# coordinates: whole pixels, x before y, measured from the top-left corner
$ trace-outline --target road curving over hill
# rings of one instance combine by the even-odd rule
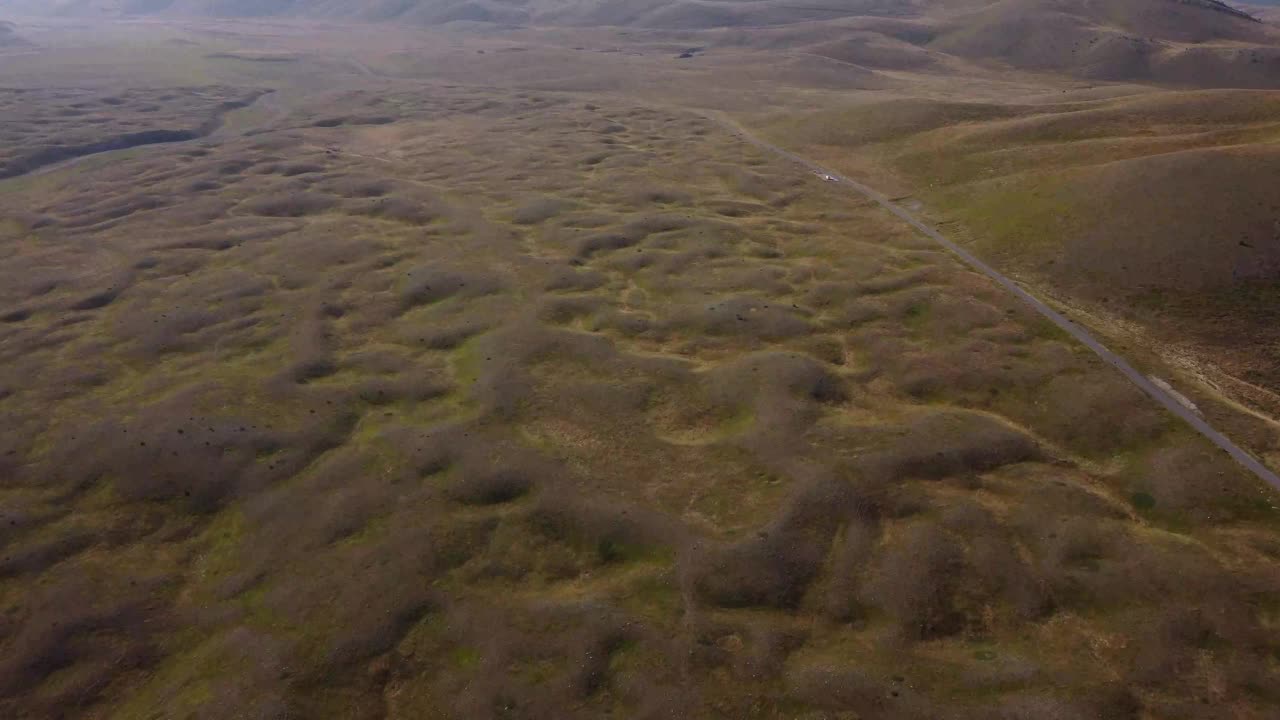
[[[1280,492],[1280,476],[1215,428],[1171,391],[1165,389],[1137,369],[1122,357],[1108,348],[1084,328],[1068,319],[1014,281],[951,240],[916,216],[873,188],[760,138],[754,135],[722,113],[709,111],[706,116],[746,142],[784,158],[809,170],[829,181],[838,183],[873,201],[957,257],[963,262],[1000,285],[1118,370],[1141,390],[1227,453],[1238,463],[1274,489]]]

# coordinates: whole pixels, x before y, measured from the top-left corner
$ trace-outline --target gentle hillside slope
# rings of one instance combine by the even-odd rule
[[[1275,610],[1280,591],[1280,500],[1087,351],[890,216],[691,112],[608,97],[357,76],[324,73],[329,86],[309,97],[264,95],[235,133],[103,158],[0,186],[0,647],[0,717],[468,719],[559,718],[990,720],[1194,718],[1210,697],[1226,718],[1275,718],[1280,706]],[[34,94],[3,116],[43,118],[92,99]],[[158,90],[199,113],[209,88]],[[324,66],[258,63],[281,81]]]
[[[1048,296],[1058,267],[1112,273],[1114,264],[1160,263],[1163,242],[1208,264],[1270,251],[1252,222],[1267,216],[1280,92],[1171,91],[1012,71],[997,61],[948,55],[931,46],[978,7],[949,2],[926,17],[866,17],[714,31],[571,28],[435,32],[398,23],[36,20],[19,28],[35,45],[0,58],[0,158],[219,121],[203,138],[100,153],[0,180],[0,718],[463,720],[721,719],[1012,720],[1262,719],[1280,717],[1280,497],[1150,399],[1097,355],[883,209],[732,132],[734,122],[758,129],[771,108],[775,141],[887,187],[915,187],[949,233]],[[1203,403],[1207,420],[1280,469],[1280,427],[1219,423],[1220,403]],[[1129,305],[1159,297],[1134,268],[1109,280]],[[1238,287],[1221,270],[1189,302]],[[724,3],[696,8],[764,13],[781,5]],[[678,5],[627,5],[643,23]],[[1229,325],[1188,314],[1200,332]],[[1162,287],[1180,288],[1176,255]]]
[[[1275,29],[1227,6],[1207,3],[1190,4],[1171,0],[1126,0],[1122,2],[1064,2],[1060,0],[1004,0],[943,20],[936,38],[928,44],[933,49],[964,57],[998,60],[1019,68],[1063,72],[1098,80],[1135,80],[1203,87],[1274,87],[1280,58]]]
[[[1280,205],[1273,191],[1280,179],[1280,92],[1232,90],[1149,93],[1098,101],[1039,104],[969,103],[906,99],[820,112],[802,119],[779,119],[772,132],[816,157],[870,156],[906,179],[939,214],[956,221],[983,256],[1028,277],[1041,279],[1066,297],[1139,322],[1167,342],[1192,343],[1234,379],[1257,386],[1247,393],[1252,401],[1273,412],[1280,379],[1275,350],[1280,341],[1273,318],[1280,267]]]
[[[1071,2],[1064,0],[926,0],[910,2],[879,0],[797,3],[780,0],[712,2],[681,0],[364,0],[356,2],[333,0],[60,0],[50,3],[33,0],[0,0],[0,12],[73,15],[114,15],[147,14],[347,19],[433,25],[462,21],[514,26],[617,26],[669,30],[751,29],[748,37],[724,38],[731,42],[758,43],[808,51],[848,63],[916,70],[934,64],[938,54],[1002,63],[1023,69],[1060,72],[1097,80],[1137,80],[1200,87],[1272,87],[1280,85],[1280,34],[1271,26],[1217,0],[1134,0]],[[765,28],[793,27],[792,33],[758,32]]]

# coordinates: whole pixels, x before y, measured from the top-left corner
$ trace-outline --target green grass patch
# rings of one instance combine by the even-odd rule
[[[1041,179],[987,184],[939,195],[938,204],[943,214],[956,218],[976,235],[976,245],[1000,252],[1035,258],[1056,255],[1062,237],[1069,233],[1084,230],[1072,216],[1078,205],[1073,199],[1064,178]]]
[[[211,640],[189,651],[170,656],[150,675],[145,683],[131,694],[109,717],[115,720],[135,720],[141,718],[184,718],[195,717],[214,700],[213,680],[227,672],[234,662],[234,658],[227,658],[215,641]]]
[[[929,302],[925,301],[917,301],[910,304],[904,311],[904,324],[910,329],[914,331],[918,331],[926,325],[931,314],[932,308]]]
[[[196,575],[206,583],[215,582],[234,573],[241,563],[239,553],[246,535],[246,520],[244,514],[237,508],[232,507],[224,510],[208,525],[197,541],[204,548],[192,562]]]
[[[1130,499],[1131,504],[1137,509],[1141,511],[1148,511],[1154,509],[1157,503],[1155,498],[1150,493],[1138,491],[1131,494]]]
[[[342,538],[337,544],[341,546],[354,546],[372,543],[383,537],[390,525],[390,516],[381,516],[373,519],[366,523],[357,531]]]
[[[683,611],[683,601],[675,578],[668,572],[644,574],[627,585],[625,594],[620,598],[621,604],[630,611],[655,620],[675,620]]]
[[[480,376],[483,361],[478,337],[473,337],[466,340],[452,351],[449,356],[449,366],[456,385],[454,394],[461,397],[468,395]]]
[[[636,562],[646,562],[669,563],[674,560],[674,552],[668,548],[634,543],[630,543],[608,538],[600,540],[596,546],[596,555],[600,562],[606,564],[620,564]]]
[[[449,659],[451,664],[456,668],[462,670],[473,670],[478,667],[482,659],[480,652],[476,649],[470,647],[463,646],[453,649],[449,654]]]

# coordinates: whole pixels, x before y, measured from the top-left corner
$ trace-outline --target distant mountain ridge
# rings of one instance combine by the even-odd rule
[[[668,31],[709,31],[735,46],[799,50],[870,68],[902,70],[924,67],[942,55],[1104,81],[1136,81],[1191,87],[1280,88],[1280,29],[1218,0],[804,0],[409,0],[0,0],[0,13],[108,16],[142,15],[271,17],[382,22],[428,26],[465,22],[503,26],[622,27]]]
[[[11,22],[0,21],[0,48],[22,45],[26,44],[25,40],[18,34],[16,26]]]
[[[1242,10],[1217,0],[1181,0],[1187,4],[1205,7],[1209,9],[1245,18],[1257,22],[1257,18]]]
[[[935,9],[977,10],[997,6],[1036,5],[1035,1],[989,2],[970,0],[816,0],[800,3],[783,0],[269,0],[0,0],[0,10],[24,14],[83,15],[140,15],[162,13],[196,16],[345,18],[380,21],[394,20],[429,24],[463,20],[517,24],[620,25],[648,27],[700,29],[750,24],[771,25],[847,17],[884,17],[923,16]],[[1100,4],[1121,7],[1141,5],[1167,6],[1182,5],[1257,22],[1250,14],[1219,0],[1116,0]],[[1100,3],[1085,0],[1068,4],[1080,6],[1082,15],[1096,15]]]

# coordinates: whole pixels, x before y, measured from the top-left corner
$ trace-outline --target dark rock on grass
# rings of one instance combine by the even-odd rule
[[[486,331],[488,326],[478,322],[465,322],[455,325],[443,326],[433,323],[407,328],[402,332],[402,336],[409,342],[418,343],[431,350],[449,350],[457,348],[471,338]]]
[[[406,272],[400,291],[401,305],[406,308],[434,303],[454,296],[469,298],[487,295],[498,291],[501,285],[498,279],[486,273],[458,270],[450,270],[419,266]]]
[[[57,452],[31,468],[35,472],[45,472],[76,492],[92,488],[105,477],[113,478],[112,489],[126,501],[178,502],[192,513],[214,512],[228,499],[293,474],[345,435],[350,426],[332,414],[308,416],[305,424],[292,429],[266,427],[250,420],[231,417],[211,417],[195,413],[201,394],[217,393],[217,388],[197,386],[175,394],[161,402],[136,409],[135,418],[126,424],[109,417],[67,431],[75,436],[58,438]]]
[[[618,250],[634,246],[653,235],[689,227],[693,222],[684,217],[671,214],[655,214],[642,216],[628,222],[617,231],[596,233],[578,241],[575,253],[578,258],[585,259],[594,255]]]
[[[928,697],[903,683],[895,682],[888,674],[868,669],[839,665],[830,666],[808,665],[789,668],[785,676],[787,696],[797,703],[836,711],[857,713],[855,717],[879,720],[939,720],[943,718],[964,718],[960,713],[953,714],[929,701]]]
[[[762,340],[780,340],[809,333],[811,327],[803,312],[788,304],[773,302],[745,296],[731,296],[711,301],[700,306],[682,308],[672,314],[668,324],[674,329],[693,330],[711,335],[756,337]]]

